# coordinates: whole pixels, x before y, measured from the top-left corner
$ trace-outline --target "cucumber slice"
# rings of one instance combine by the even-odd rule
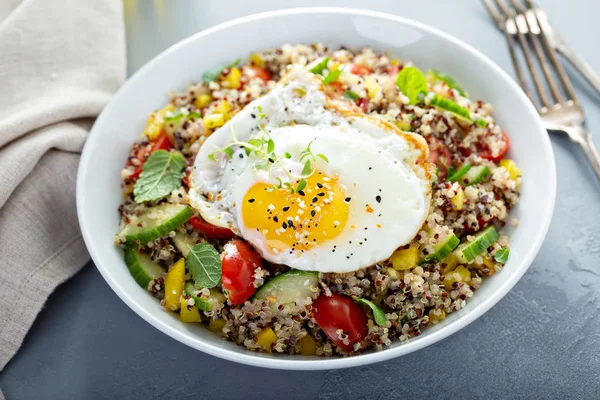
[[[454,252],[460,263],[465,263],[473,261],[477,256],[485,251],[499,239],[499,234],[493,225],[486,228],[482,231],[473,236],[476,238],[472,241],[468,241],[459,245]]]
[[[189,251],[193,248],[196,243],[187,235],[183,233],[177,232],[175,236],[172,239],[173,243],[177,249],[181,252],[184,257],[187,257]]]
[[[434,94],[430,101],[430,104],[437,107],[450,112],[456,116],[470,122],[475,123],[479,126],[482,127],[488,126],[484,119],[476,118],[472,118],[471,111],[463,107],[451,100],[439,95]]]
[[[434,245],[433,246],[434,252],[428,255],[423,258],[423,262],[436,261],[440,261],[449,255],[459,245],[460,241],[456,235],[451,231],[445,238],[443,238]]]
[[[313,293],[310,287],[317,287],[319,279],[317,272],[313,272],[296,270],[292,270],[275,277],[267,282],[262,286],[258,290],[254,296],[255,299],[265,299],[269,297],[275,298],[275,303],[283,305],[293,303],[299,298],[312,297]]]
[[[463,186],[467,186],[471,185],[476,184],[484,180],[490,173],[490,171],[488,167],[484,165],[478,166],[472,166],[462,177],[459,181]]]
[[[129,247],[125,249],[124,257],[127,266],[133,278],[142,288],[147,289],[150,282],[164,273],[165,271],[159,264],[151,260],[150,255],[139,253],[135,247]]]
[[[185,284],[184,292],[192,298],[194,299],[195,304],[200,310],[205,311],[212,311],[214,307],[217,303],[225,303],[226,299],[225,295],[215,288],[210,288],[209,290],[210,292],[209,297],[200,296],[200,289],[197,288],[194,283],[190,281]]]
[[[148,208],[141,213],[136,222],[126,225],[118,235],[125,238],[126,242],[132,244],[138,242],[144,244],[167,234],[186,222],[193,215],[193,211],[189,206],[178,204],[165,204]],[[143,223],[142,227],[137,226],[139,222]]]

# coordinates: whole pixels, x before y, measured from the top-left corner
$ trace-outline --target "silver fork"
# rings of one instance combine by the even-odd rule
[[[570,79],[564,69],[551,42],[548,32],[553,32],[556,38],[556,33],[550,28],[545,15],[539,8],[534,7],[530,0],[525,0],[526,7],[518,0],[511,0],[512,8],[503,0],[494,0],[496,7],[491,0],[483,0],[484,4],[495,21],[506,37],[514,66],[520,85],[537,108],[546,129],[550,131],[566,134],[571,140],[580,145],[600,182],[600,156],[593,143],[592,137],[583,125],[585,119],[584,111],[577,98]],[[529,89],[517,56],[515,40],[520,45],[527,67],[532,78],[539,102],[534,97]],[[538,71],[537,64],[541,69],[546,83],[550,90],[551,98]],[[554,74],[558,75],[564,94],[560,89]],[[598,90],[600,90],[600,82],[598,82]],[[589,77],[594,78],[593,74]]]

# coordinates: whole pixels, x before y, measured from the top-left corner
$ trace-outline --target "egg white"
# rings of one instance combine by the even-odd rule
[[[199,211],[204,219],[215,225],[228,227],[251,243],[264,259],[274,263],[284,264],[296,269],[325,272],[345,272],[358,270],[388,258],[394,250],[412,240],[428,215],[431,190],[429,179],[431,166],[426,162],[428,149],[421,137],[407,133],[402,133],[382,122],[337,107],[325,94],[318,79],[308,72],[296,70],[268,94],[251,103],[207,139],[196,157],[189,195],[191,205]],[[330,162],[318,159],[316,167],[328,176],[339,176],[338,182],[350,198],[348,220],[343,231],[337,236],[301,253],[292,251],[275,252],[267,246],[266,238],[259,232],[244,226],[241,203],[247,191],[258,182],[276,183],[277,176],[285,180],[286,173],[278,165],[269,170],[254,170],[255,155],[246,156],[243,149],[238,148],[230,159],[222,154],[216,156],[217,162],[209,160],[209,154],[231,143],[234,135],[240,142],[265,135],[258,126],[259,122],[266,124],[277,154],[292,153],[292,159],[282,161],[283,167],[298,175],[303,168],[298,154],[311,143],[312,152],[325,154]]]

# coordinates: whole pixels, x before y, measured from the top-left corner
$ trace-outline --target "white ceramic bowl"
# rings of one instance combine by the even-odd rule
[[[386,14],[362,10],[329,8],[283,10],[253,15],[222,24],[199,33],[169,48],[142,68],[121,88],[96,121],[85,146],[78,171],[77,194],[78,217],[85,241],[94,262],[107,282],[124,302],[149,323],[173,338],[194,348],[225,359],[261,367],[306,370],[352,367],[385,360],[403,355],[432,344],[464,327],[487,311],[511,289],[525,272],[535,257],[544,239],[552,216],[556,188],[556,176],[554,160],[549,139],[534,108],[524,94],[505,72],[475,49],[438,30],[410,20]],[[131,145],[143,130],[148,113],[166,103],[168,90],[185,88],[189,83],[199,81],[203,71],[229,60],[247,56],[253,51],[289,43],[311,43],[319,41],[331,46],[345,45],[352,47],[369,46],[389,51],[405,60],[411,60],[422,68],[436,68],[450,74],[475,98],[485,99],[495,107],[495,116],[512,138],[510,157],[515,159],[524,177],[521,201],[510,217],[520,219],[518,229],[506,228],[512,240],[510,258],[503,271],[486,280],[464,309],[451,315],[439,325],[424,330],[422,335],[403,343],[397,342],[382,351],[371,351],[358,356],[343,358],[315,358],[257,353],[223,340],[200,325],[183,323],[175,316],[162,310],[158,301],[136,284],[124,264],[122,251],[113,245],[113,236],[120,225],[117,209],[121,202],[120,173]]]

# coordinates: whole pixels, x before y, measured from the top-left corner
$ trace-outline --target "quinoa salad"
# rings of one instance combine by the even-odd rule
[[[509,238],[502,233],[505,224],[518,225],[509,210],[518,204],[522,173],[509,157],[510,139],[494,120],[491,104],[472,99],[450,75],[375,49],[329,48],[321,44],[305,45],[285,44],[198,73],[198,81],[181,92],[171,92],[166,106],[149,114],[142,136],[131,148],[121,175],[124,200],[119,209],[121,224],[114,243],[124,250],[125,262],[136,282],[182,322],[205,325],[212,333],[253,351],[314,356],[350,356],[410,339],[464,307],[486,278],[500,272],[509,257]]]

